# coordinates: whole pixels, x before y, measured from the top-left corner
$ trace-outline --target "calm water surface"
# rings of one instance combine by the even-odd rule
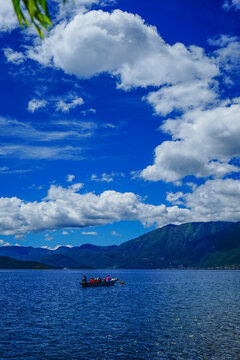
[[[1,270],[0,275],[0,359],[35,360],[95,360],[136,359],[217,360],[240,360],[240,271],[161,271],[125,270],[111,271],[110,275],[125,281],[125,285],[118,285],[108,288],[92,288],[82,289],[79,284],[83,271],[74,270],[58,271],[41,271],[35,270],[5,271]],[[106,271],[84,271],[87,276],[107,276]]]

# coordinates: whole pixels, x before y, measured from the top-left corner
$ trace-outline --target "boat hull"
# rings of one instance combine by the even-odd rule
[[[96,283],[84,282],[80,282],[81,286],[85,288],[86,287],[98,287],[109,286],[113,286],[116,282],[116,280],[113,280],[109,281]]]

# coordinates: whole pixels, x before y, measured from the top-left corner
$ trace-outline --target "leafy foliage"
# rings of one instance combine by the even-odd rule
[[[43,30],[49,31],[49,29],[52,25],[48,8],[47,0],[12,0],[13,6],[19,22],[20,26],[24,29],[24,26],[29,27],[31,23],[34,25],[40,37],[43,38],[44,36]],[[68,0],[62,0],[64,3]]]

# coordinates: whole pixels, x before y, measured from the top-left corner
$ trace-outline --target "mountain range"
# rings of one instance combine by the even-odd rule
[[[67,268],[106,268],[145,269],[190,268],[201,268],[232,267],[236,268],[240,267],[240,223],[224,222],[196,222],[179,225],[168,225],[145,234],[135,239],[125,242],[118,246],[97,246],[89,244],[85,244],[79,247],[68,247],[62,246],[55,250],[51,250],[39,248],[16,246],[8,246],[0,247],[0,268],[4,268],[2,264],[2,257],[7,257],[21,262],[32,261],[37,263],[36,267]],[[21,265],[17,264],[17,269]]]
[[[48,265],[37,263],[39,262],[31,261],[22,261],[16,260],[12,258],[5,256],[0,256],[0,268],[3,269],[52,269],[53,267]]]

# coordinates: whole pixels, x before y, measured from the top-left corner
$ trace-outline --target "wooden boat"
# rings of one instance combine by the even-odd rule
[[[92,283],[88,282],[84,282],[80,281],[79,283],[85,288],[86,287],[96,287],[107,286],[111,286],[115,285],[115,284],[118,279],[111,279],[110,281],[100,282],[94,282]]]

